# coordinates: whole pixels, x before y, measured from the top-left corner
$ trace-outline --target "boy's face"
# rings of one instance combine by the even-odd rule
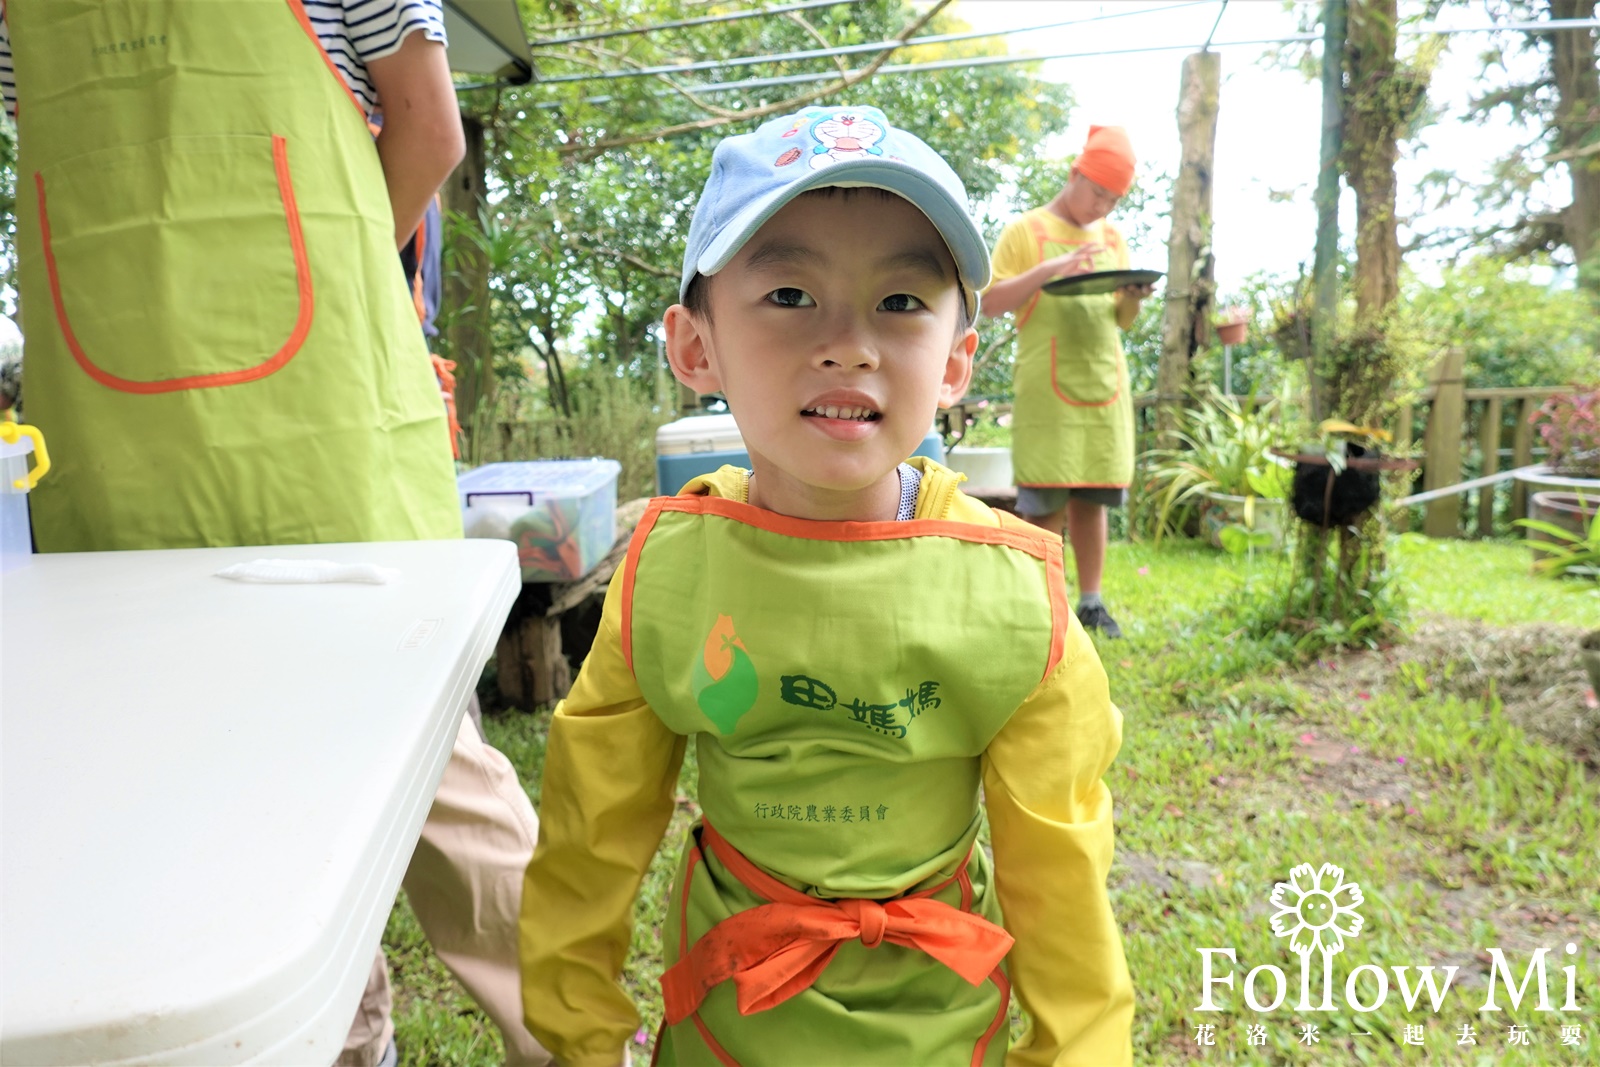
[[[1118,196],[1074,170],[1067,185],[1065,206],[1071,221],[1080,226],[1086,226],[1108,216],[1120,200]]]
[[[710,282],[708,319],[677,305],[667,313],[668,352],[677,377],[700,392],[723,392],[751,455],[761,505],[791,514],[831,517],[856,494],[879,492],[930,429],[935,410],[960,398],[969,380],[976,333],[958,326],[961,302],[955,265],[942,237],[918,208],[897,196],[864,189],[803,194],[783,207]]]

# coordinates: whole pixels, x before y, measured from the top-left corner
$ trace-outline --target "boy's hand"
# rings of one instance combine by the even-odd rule
[[[1092,272],[1093,268],[1093,258],[1103,247],[1097,243],[1088,243],[1072,251],[1045,262],[1051,268],[1050,280]]]

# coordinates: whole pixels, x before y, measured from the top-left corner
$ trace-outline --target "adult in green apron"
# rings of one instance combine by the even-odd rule
[[[1126,244],[1106,217],[1133,182],[1134,158],[1124,132],[1118,127],[1094,127],[1066,185],[1047,206],[1028,212],[1007,226],[993,254],[994,282],[984,295],[983,307],[990,316],[1016,312],[1018,340],[1014,377],[1013,460],[1019,512],[1038,525],[1071,539],[1080,590],[1078,613],[1085,626],[1116,638],[1122,633],[1100,598],[1107,532],[1107,507],[1122,505],[1133,473],[1133,409],[1120,333],[1132,323],[1150,286],[1129,286],[1110,294],[1071,296],[1044,295],[1040,287],[1056,277],[1129,267]]]
[[[224,5],[197,0],[12,0],[6,11],[17,74],[19,285],[25,327],[30,417],[46,432],[60,463],[32,503],[36,541],[41,552],[459,537],[459,514],[446,427],[422,338],[397,267],[393,216],[362,108],[327,61],[297,0],[240,0]]]
[[[11,0],[0,9],[15,62],[19,135],[19,260],[30,410],[62,455],[53,483],[32,498],[35,539],[43,552],[460,537],[461,528],[445,414],[396,253],[453,160],[426,121],[458,122],[442,43],[407,29],[395,50],[365,69],[381,94],[386,83],[408,90],[404,144],[375,150],[363,105],[342,80],[299,0]],[[549,1058],[522,1025],[514,930],[522,875],[536,835],[537,819],[510,766],[464,719],[404,884],[434,949],[500,1026],[510,1064],[543,1064]],[[386,970],[380,953],[340,1063],[371,1064],[392,1047]]]

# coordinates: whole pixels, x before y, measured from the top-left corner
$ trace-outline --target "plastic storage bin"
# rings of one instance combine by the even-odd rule
[[[729,414],[688,416],[658,428],[656,438],[657,492],[663,494],[675,494],[692,478],[714,471],[726,464],[749,468],[750,460],[733,416]],[[913,453],[943,462],[942,439],[936,430],[932,429]]]
[[[608,553],[615,538],[616,487],[621,465],[609,458],[491,463],[457,476],[466,537],[511,539],[516,545],[524,583],[575,581],[592,570]]]

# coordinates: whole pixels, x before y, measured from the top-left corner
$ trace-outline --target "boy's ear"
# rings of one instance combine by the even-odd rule
[[[963,397],[971,380],[975,353],[978,342],[978,333],[970,326],[955,339],[946,364],[940,390],[938,406],[943,409],[951,406]]]
[[[679,382],[703,395],[722,391],[722,382],[711,358],[710,324],[682,304],[675,304],[668,308],[663,321],[665,337],[665,349],[668,361],[674,376]]]

